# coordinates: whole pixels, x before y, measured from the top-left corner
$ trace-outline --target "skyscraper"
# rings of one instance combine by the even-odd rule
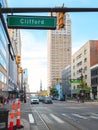
[[[71,54],[72,50],[70,49],[72,49],[71,36],[72,35],[71,32],[71,21],[70,17],[68,13],[65,13],[64,17],[64,21],[65,25],[63,29],[59,30],[58,29],[54,30],[49,30],[48,33],[48,89],[55,86],[56,80],[57,79],[61,79],[61,73],[64,68],[71,63]],[[58,16],[58,13],[54,13],[51,15],[55,16]]]

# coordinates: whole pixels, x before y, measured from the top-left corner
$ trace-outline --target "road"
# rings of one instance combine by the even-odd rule
[[[30,115],[29,116],[30,123],[31,127],[31,130],[61,130],[90,130],[94,129],[97,130],[98,128],[98,103],[79,103],[75,102],[57,101],[53,101],[53,104],[42,104],[44,103],[30,105],[32,111]]]

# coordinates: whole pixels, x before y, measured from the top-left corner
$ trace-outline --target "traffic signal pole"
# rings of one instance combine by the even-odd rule
[[[98,12],[98,8],[74,8],[60,7],[56,7],[54,8],[2,8],[0,9],[0,13],[32,13],[32,12],[36,13],[51,12],[64,12],[62,13],[71,12]]]
[[[11,42],[9,36],[5,22],[3,17],[3,13],[12,13],[10,14],[17,13],[38,13],[51,12],[49,13],[56,12],[64,12],[62,13],[71,12],[98,12],[98,8],[72,8],[62,7],[48,8],[32,8],[34,7],[30,8],[2,8],[1,2],[0,4],[0,18],[2,22],[4,28],[10,44],[9,44],[8,48],[9,46],[9,51],[12,59],[13,61],[15,57],[15,53]],[[11,53],[10,48],[12,49],[13,53],[14,54]]]

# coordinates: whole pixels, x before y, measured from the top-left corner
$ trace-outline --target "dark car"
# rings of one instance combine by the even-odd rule
[[[44,97],[42,96],[40,96],[39,99],[40,102],[43,102],[44,101]]]
[[[52,104],[53,103],[51,97],[44,97],[44,101],[43,102],[47,104]]]

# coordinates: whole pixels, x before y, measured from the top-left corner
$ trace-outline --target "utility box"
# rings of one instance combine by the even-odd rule
[[[8,110],[4,108],[0,108],[0,130],[8,130],[8,116],[9,110]]]

